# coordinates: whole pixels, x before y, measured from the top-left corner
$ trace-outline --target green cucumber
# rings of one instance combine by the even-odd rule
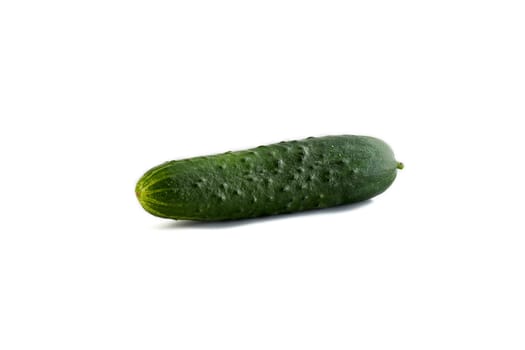
[[[145,210],[158,217],[186,220],[213,221],[238,219],[288,213],[335,206],[366,200],[384,192],[394,181],[398,169],[402,169],[403,165],[395,160],[393,152],[387,144],[376,138],[366,136],[343,135],[319,137],[278,143],[246,150],[165,162],[142,175],[136,186],[136,196]]]

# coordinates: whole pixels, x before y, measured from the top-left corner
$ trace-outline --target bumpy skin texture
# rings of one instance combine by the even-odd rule
[[[397,162],[390,147],[381,140],[366,136],[342,135],[321,137],[280,143],[247,150],[166,162],[146,172],[138,182],[136,188],[137,198],[146,211],[156,216],[175,219],[209,221],[229,220],[280,214],[341,205],[369,199],[385,191],[394,181],[398,168],[402,169],[402,164]]]

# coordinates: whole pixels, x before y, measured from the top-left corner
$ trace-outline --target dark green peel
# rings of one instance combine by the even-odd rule
[[[146,172],[138,182],[136,188],[137,198],[145,210],[156,216],[177,219],[210,221],[227,220],[280,214],[341,205],[369,199],[385,191],[396,178],[397,169],[403,169],[403,164],[396,161],[390,147],[381,140],[365,136],[342,135],[321,137],[280,143],[247,150],[166,162]]]

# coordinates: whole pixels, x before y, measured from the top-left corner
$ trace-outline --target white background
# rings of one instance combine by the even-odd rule
[[[524,127],[520,123],[525,116],[525,14],[523,1],[92,1],[1,1],[0,5],[0,349],[525,349]],[[167,160],[240,149],[281,141],[330,134],[361,134],[379,137],[389,143],[406,167],[388,191],[365,204],[338,209],[235,223],[208,224],[168,221],[151,216],[140,207],[133,192],[136,181],[149,168]]]

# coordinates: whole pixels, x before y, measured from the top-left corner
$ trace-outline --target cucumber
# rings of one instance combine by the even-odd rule
[[[185,220],[212,221],[230,220],[295,212],[341,205],[369,199],[385,191],[394,181],[398,169],[402,169],[403,165],[395,160],[393,152],[387,144],[376,138],[365,136],[342,135],[338,136],[312,137],[302,140],[290,141],[239,151],[166,162],[149,170],[141,177],[136,186],[136,196],[145,210],[158,217]]]

